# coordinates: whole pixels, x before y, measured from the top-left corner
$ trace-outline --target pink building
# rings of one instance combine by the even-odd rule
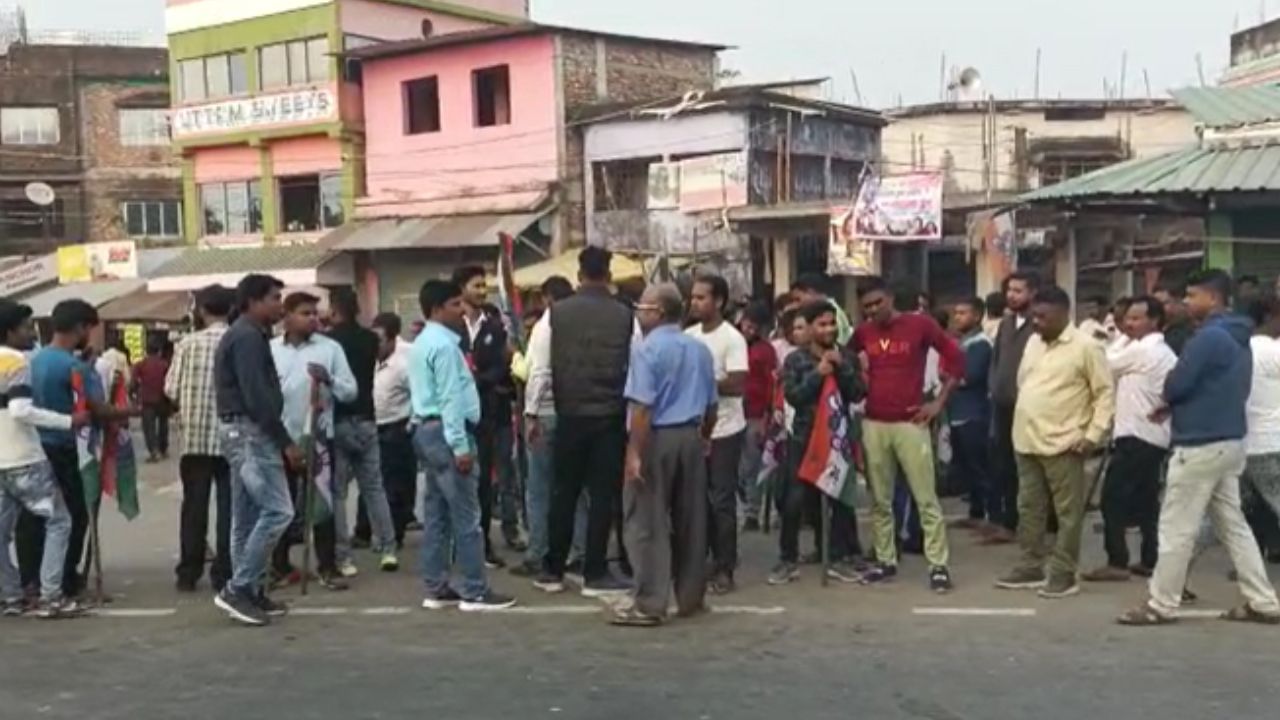
[[[361,64],[366,145],[364,195],[356,200],[357,227],[335,247],[362,253],[357,262],[368,299],[377,298],[379,307],[411,316],[424,275],[439,275],[463,260],[495,262],[498,233],[509,233],[552,253],[586,243],[582,134],[574,120],[609,104],[676,98],[689,91],[710,89],[714,84],[721,46],[599,32],[522,22],[355,49],[345,57]]]

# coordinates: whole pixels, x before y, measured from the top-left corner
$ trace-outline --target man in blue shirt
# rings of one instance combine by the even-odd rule
[[[981,328],[986,304],[981,298],[973,297],[955,304],[951,318],[952,329],[965,355],[965,375],[948,399],[947,411],[952,451],[951,473],[970,491],[969,517],[956,522],[953,527],[979,531],[994,527],[1004,519],[1003,493],[997,492],[989,469],[988,442],[990,426],[990,405],[988,377],[994,347]]]
[[[717,385],[713,358],[705,344],[679,330],[685,307],[675,285],[658,285],[647,290],[636,308],[638,320],[646,334],[644,342],[632,348],[625,395],[631,406],[630,431],[625,463],[624,510],[627,549],[635,571],[633,602],[614,611],[613,624],[652,627],[664,622],[673,581],[680,616],[694,615],[705,609],[708,518],[707,471],[705,452],[717,420]]]
[[[283,397],[282,422],[294,443],[300,444],[309,428],[314,437],[318,467],[311,472],[328,481],[328,501],[339,495],[334,490],[334,402],[350,402],[357,397],[357,384],[342,348],[336,341],[318,333],[318,298],[305,292],[295,292],[284,299],[284,334],[271,340],[271,350]],[[338,570],[336,555],[336,513],[343,509],[334,507],[334,511],[314,525],[319,582],[327,589],[341,592],[349,587]],[[288,556],[295,539],[288,532],[277,545],[273,555],[273,570],[278,579],[292,580],[295,573]],[[290,493],[296,496],[302,482],[307,482],[306,474],[290,471],[288,475]],[[319,408],[314,427],[308,428],[308,419],[313,411],[313,385],[318,385]]]
[[[435,280],[425,283],[420,293],[420,304],[426,323],[410,349],[408,373],[414,422],[418,424],[413,443],[426,478],[423,505],[424,545],[422,552],[422,571],[425,587],[424,608],[434,610],[459,605],[463,611],[478,612],[509,608],[516,602],[489,589],[486,577],[483,538],[480,525],[479,491],[474,430],[482,415],[477,387],[459,345],[463,319],[462,291],[455,283]],[[459,567],[462,583],[456,591],[450,584],[450,549]]]

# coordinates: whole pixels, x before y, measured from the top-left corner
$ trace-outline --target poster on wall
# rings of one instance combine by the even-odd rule
[[[123,340],[129,355],[129,357],[137,361],[145,356],[145,330],[143,325],[139,324],[127,324],[120,327]]]
[[[109,280],[134,279],[138,277],[137,253],[136,244],[132,241],[120,241],[64,246],[57,250],[57,276],[60,284]]]
[[[748,165],[745,152],[733,152],[685,159],[679,162],[679,209],[686,213],[717,210],[748,205]]]
[[[870,176],[862,183],[854,208],[854,233],[864,240],[887,241],[940,241],[942,232],[943,206],[942,194],[943,179],[940,173],[914,173],[904,175]]]
[[[830,226],[830,237],[828,255],[828,274],[833,275],[865,276],[876,274],[875,257],[875,243],[859,238],[853,231],[854,212],[850,209],[833,211]]]

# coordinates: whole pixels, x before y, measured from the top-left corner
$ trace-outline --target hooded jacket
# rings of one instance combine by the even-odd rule
[[[1243,439],[1247,431],[1246,406],[1252,383],[1251,323],[1246,317],[1222,313],[1209,317],[1187,343],[1177,364],[1166,380],[1164,397],[1172,411],[1172,441],[1175,446],[1199,446],[1217,442]]]

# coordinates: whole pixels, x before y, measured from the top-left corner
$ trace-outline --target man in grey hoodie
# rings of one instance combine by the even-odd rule
[[[1232,281],[1222,270],[1207,270],[1193,276],[1187,290],[1187,309],[1201,326],[1187,344],[1177,364],[1166,380],[1164,398],[1169,407],[1154,414],[1172,413],[1173,449],[1159,525],[1160,555],[1149,587],[1150,601],[1118,617],[1120,624],[1145,626],[1172,623],[1181,604],[1188,568],[1205,513],[1210,514],[1219,540],[1226,546],[1234,565],[1245,604],[1226,613],[1223,619],[1280,625],[1280,602],[1268,579],[1261,554],[1241,510],[1239,479],[1245,468],[1246,405],[1252,386],[1251,324],[1247,318],[1227,313]]]

